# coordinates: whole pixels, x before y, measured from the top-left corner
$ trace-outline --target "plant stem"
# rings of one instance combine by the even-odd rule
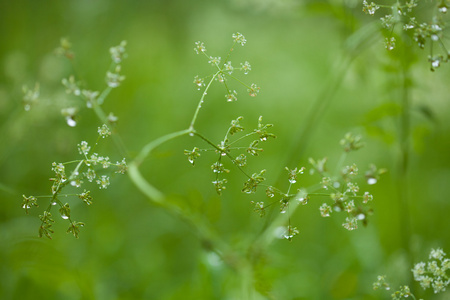
[[[97,103],[100,105],[102,105],[104,101],[109,94],[112,90],[113,89],[109,86],[106,87],[106,88],[97,99]]]
[[[134,162],[137,166],[141,164],[143,161],[154,149],[162,144],[178,137],[192,133],[192,129],[188,129],[180,131],[174,132],[158,138],[157,139],[152,141],[145,145],[135,159]]]
[[[399,196],[401,208],[399,216],[402,225],[401,230],[402,241],[403,247],[408,254],[410,262],[412,263],[412,258],[410,254],[410,237],[411,233],[410,226],[410,218],[409,197],[408,193],[409,185],[408,175],[409,167],[409,154],[410,122],[410,107],[409,84],[409,75],[406,67],[404,65],[402,72],[402,93],[401,97],[402,111],[400,123],[400,148],[401,152],[399,162]]]
[[[208,91],[212,83],[215,79],[220,72],[221,74],[221,69],[214,74],[208,83],[206,87],[198,104],[191,122],[189,128],[189,130],[193,131],[194,130],[194,126],[200,109],[201,109],[202,105],[204,101],[205,96],[207,95],[207,91]]]
[[[209,250],[214,252],[220,256],[223,260],[223,253],[228,251],[228,246],[220,239],[218,234],[212,231],[210,226],[204,221],[203,217],[192,214],[188,214],[185,212],[178,206],[168,201],[165,195],[146,180],[140,172],[138,167],[149,154],[157,147],[173,139],[189,134],[193,133],[193,131],[189,129],[167,134],[145,145],[134,161],[131,162],[128,167],[128,173],[132,181],[140,191],[144,193],[150,201],[163,207],[167,211],[192,226],[199,235],[201,240],[207,243]]]
[[[128,152],[121,138],[118,134],[112,134],[111,138],[115,144],[121,156],[125,157],[129,157]],[[108,118],[99,104],[94,101],[92,106],[94,111],[98,118],[102,123],[103,124],[109,124]],[[111,89],[110,87],[107,87],[102,93],[99,99],[102,97],[106,97],[109,93]]]
[[[342,55],[337,59],[338,63],[335,67],[331,69],[331,74],[327,84],[322,90],[321,94],[317,97],[311,107],[304,123],[299,126],[298,132],[293,139],[293,143],[290,148],[291,150],[286,157],[288,157],[284,165],[289,166],[297,165],[305,150],[318,124],[324,116],[327,109],[340,86],[352,62],[364,48],[373,44],[371,41],[377,37],[375,33],[378,31],[378,25],[372,22],[354,33],[348,37],[345,43]]]
[[[150,153],[155,148],[168,141],[184,135],[188,134],[192,132],[191,130],[183,130],[181,131],[175,132],[161,137],[145,145],[135,159],[129,164],[128,169],[128,173],[130,177],[133,182],[138,188],[142,192],[148,197],[156,203],[162,204],[164,199],[164,194],[157,189],[153,186],[143,177],[138,168],[143,161]],[[175,207],[171,208],[175,210]]]

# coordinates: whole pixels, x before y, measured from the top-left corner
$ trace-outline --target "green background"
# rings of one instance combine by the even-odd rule
[[[387,274],[393,285],[411,284],[421,293],[411,281],[411,263],[426,260],[431,248],[440,247],[449,252],[450,175],[449,66],[445,64],[435,72],[429,72],[428,49],[421,50],[409,39],[390,54],[384,48],[384,39],[375,24],[382,13],[372,17],[363,14],[360,1],[233,0],[225,1],[176,0],[168,1],[17,1],[0,3],[0,228],[0,299],[241,299],[241,279],[234,270],[205,248],[195,231],[180,218],[153,204],[139,192],[127,176],[113,176],[108,190],[91,189],[95,203],[88,208],[76,199],[70,199],[73,217],[85,223],[78,240],[65,234],[68,223],[56,216],[54,240],[38,239],[39,216],[47,205],[44,200],[27,215],[21,207],[22,195],[48,195],[50,191],[51,163],[78,159],[77,144],[84,139],[93,145],[100,124],[94,113],[75,98],[65,94],[61,79],[74,73],[71,63],[52,54],[61,37],[67,37],[73,44],[75,70],[89,90],[103,90],[105,73],[110,63],[109,48],[126,39],[128,57],[121,66],[126,79],[107,99],[103,108],[119,117],[117,129],[132,158],[147,143],[165,134],[188,127],[201,94],[191,82],[195,75],[206,76],[213,71],[205,59],[193,51],[195,41],[204,41],[209,55],[224,57],[232,44],[231,33],[242,32],[249,41],[245,47],[237,46],[230,60],[236,65],[248,59],[253,69],[243,80],[261,86],[260,94],[252,99],[237,82],[228,82],[238,93],[238,102],[226,103],[221,85],[213,86],[199,115],[196,129],[218,143],[223,137],[231,120],[243,115],[245,128],[254,128],[260,115],[273,126],[277,139],[267,142],[260,157],[249,159],[249,173],[267,169],[267,183],[281,182],[287,188],[286,167],[308,166],[308,158],[329,157],[330,168],[336,164],[342,152],[338,141],[349,131],[362,135],[367,146],[349,156],[347,163],[355,162],[363,171],[372,163],[389,170],[379,183],[370,187],[361,180],[360,188],[372,192],[374,213],[367,226],[351,232],[342,228],[343,214],[321,219],[318,209],[323,200],[315,198],[292,214],[291,221],[301,232],[291,241],[277,240],[261,251],[261,258],[254,269],[255,299],[383,299],[389,295],[371,289],[378,274]],[[245,244],[256,238],[273,215],[262,219],[252,211],[251,201],[265,201],[264,191],[250,196],[240,193],[245,177],[232,167],[226,192],[219,198],[213,188],[210,167],[217,157],[203,153],[193,168],[187,161],[182,150],[206,146],[201,140],[186,136],[168,143],[157,149],[141,168],[146,178],[166,194],[207,219],[212,229],[238,253],[245,255]],[[22,85],[33,86],[40,82],[40,102],[27,113],[22,106]],[[67,126],[59,110],[68,105],[79,106],[78,126],[72,128]],[[105,141],[99,151],[115,161],[122,159],[111,141]],[[405,90],[410,105],[406,115],[411,124],[409,130],[402,135],[403,97]],[[409,158],[406,172],[402,171],[402,137],[406,137]],[[307,187],[321,180],[305,173],[298,183]],[[433,3],[418,7],[421,18],[433,13]],[[409,85],[402,89],[402,65],[408,66]],[[423,295],[432,299],[446,299],[449,293],[435,296],[430,291]]]

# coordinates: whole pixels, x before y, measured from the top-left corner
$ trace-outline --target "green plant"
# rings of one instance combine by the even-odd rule
[[[293,201],[305,205],[311,197],[329,197],[331,204],[323,203],[320,209],[322,217],[328,217],[333,212],[346,211],[347,215],[343,227],[349,230],[355,230],[359,219],[366,225],[371,210],[363,207],[374,198],[367,192],[360,194],[360,189],[355,180],[358,175],[358,167],[354,164],[342,166],[348,153],[362,147],[361,137],[349,133],[341,141],[344,152],[336,168],[337,176],[329,172],[326,164],[327,158],[316,161],[312,157],[309,161],[312,167],[309,174],[316,173],[322,177],[319,185],[325,192],[314,192],[318,187],[307,188],[302,186],[294,190],[299,175],[304,173],[305,167],[286,168],[289,185],[286,191],[274,186],[265,184],[265,168],[254,173],[246,170],[247,155],[258,156],[263,150],[259,144],[277,136],[269,132],[273,124],[264,124],[262,116],[259,117],[256,128],[245,134],[245,129],[241,124],[243,117],[232,120],[223,140],[215,144],[196,129],[196,120],[210,88],[216,80],[225,87],[225,97],[228,102],[237,100],[237,92],[229,87],[228,80],[233,80],[245,86],[250,96],[255,97],[260,89],[255,83],[248,85],[233,75],[234,70],[238,70],[246,74],[252,69],[249,62],[240,63],[240,68],[233,67],[229,57],[237,45],[245,46],[246,39],[240,32],[232,35],[234,42],[223,62],[220,57],[208,56],[204,43],[199,41],[195,43],[195,52],[204,56],[216,70],[212,75],[202,78],[196,75],[193,82],[202,93],[188,129],[169,134],[147,144],[130,164],[129,175],[138,188],[146,194],[152,201],[166,205],[165,196],[142,177],[138,168],[147,155],[156,147],[170,140],[184,135],[197,136],[211,148],[197,148],[183,151],[193,166],[203,152],[215,152],[217,159],[210,167],[215,177],[212,182],[219,196],[226,190],[227,177],[230,172],[224,165],[224,159],[228,158],[232,165],[243,174],[246,179],[241,190],[245,194],[255,194],[259,186],[265,188],[269,203],[263,201],[253,202],[255,211],[264,216],[267,209],[277,203],[280,205],[280,213],[287,215],[289,219],[281,236],[290,240],[300,231],[291,225],[290,216],[297,205],[291,208]],[[50,198],[50,204],[40,218],[42,222],[38,235],[51,238],[53,220],[51,213],[52,206],[57,204],[62,218],[70,221],[69,230],[77,238],[80,230],[84,223],[72,221],[69,203],[62,204],[61,197],[76,196],[88,205],[93,202],[88,189],[81,193],[61,194],[62,190],[69,185],[80,189],[84,180],[98,183],[100,190],[109,187],[110,181],[108,175],[98,175],[92,166],[101,165],[103,170],[113,165],[119,169],[115,173],[124,174],[128,168],[124,157],[121,162],[111,163],[109,157],[100,156],[94,152],[96,147],[101,139],[111,135],[108,125],[104,124],[98,128],[99,136],[95,145],[91,148],[85,140],[78,145],[78,151],[84,159],[61,163],[53,163],[54,178],[49,179],[53,182],[51,196],[23,196],[22,206],[26,211],[37,204],[37,198]],[[110,125],[114,125],[115,120],[112,114],[107,118],[101,107],[111,89],[118,87],[125,77],[119,74],[121,61],[126,55],[125,50],[126,42],[122,42],[119,46],[110,48],[113,72],[108,71],[106,75],[107,86],[103,93],[82,89],[73,76],[62,80],[67,93],[83,99],[87,108],[94,109],[100,121],[107,120]],[[61,111],[69,126],[75,126],[77,108],[69,107]],[[374,184],[384,171],[373,166],[365,173],[369,184]],[[68,41],[63,39],[56,53],[71,59],[73,55]],[[72,164],[77,166],[66,176],[66,166]],[[237,146],[247,139],[256,137],[246,146]],[[30,90],[24,90],[26,99],[30,98]],[[168,210],[179,210],[172,203]],[[121,137],[115,137],[119,142]]]
[[[102,109],[102,105],[113,88],[117,87],[126,78],[119,73],[122,60],[126,55],[125,50],[126,43],[122,42],[119,46],[111,48],[112,65],[106,76],[107,87],[102,93],[82,88],[83,84],[74,76],[61,80],[67,92],[83,102],[88,109],[93,109],[102,125],[98,130],[99,136],[93,148],[84,140],[78,146],[78,151],[82,158],[64,163],[54,163],[52,170],[56,173],[52,180],[52,194],[48,196],[23,196],[22,206],[26,212],[33,206],[38,206],[38,200],[48,198],[49,204],[40,217],[42,223],[39,230],[39,236],[51,237],[54,220],[51,212],[53,205],[59,205],[59,215],[70,222],[67,232],[77,237],[85,223],[72,220],[73,214],[69,204],[61,200],[70,197],[78,198],[89,206],[93,201],[90,190],[85,189],[81,192],[70,192],[86,185],[83,181],[96,182],[101,190],[107,188],[111,182],[109,176],[93,169],[97,164],[102,171],[112,166],[117,168],[115,172],[122,174],[127,173],[136,187],[146,195],[148,199],[189,224],[197,231],[207,250],[217,254],[229,267],[238,271],[242,277],[243,299],[254,293],[253,274],[254,270],[259,264],[260,252],[278,238],[290,240],[301,231],[292,224],[291,217],[299,206],[311,202],[321,201],[323,205],[317,207],[322,217],[328,217],[333,213],[343,212],[346,216],[341,226],[348,230],[357,229],[359,221],[366,225],[368,217],[373,211],[366,206],[374,197],[368,192],[361,192],[359,186],[360,178],[365,177],[365,181],[370,185],[376,183],[385,170],[376,168],[373,164],[362,176],[356,164],[346,162],[348,154],[363,147],[360,136],[349,133],[340,141],[343,152],[333,172],[329,170],[326,157],[321,159],[309,159],[310,168],[308,174],[318,176],[317,182],[313,186],[307,187],[301,184],[306,168],[297,166],[285,168],[286,174],[284,182],[279,186],[267,184],[266,169],[260,168],[256,171],[249,171],[246,166],[247,154],[256,157],[263,152],[262,144],[276,137],[270,130],[273,125],[264,123],[262,116],[257,120],[256,127],[249,131],[245,130],[242,115],[232,121],[222,140],[214,142],[198,130],[196,123],[202,107],[213,84],[217,81],[225,88],[225,101],[237,101],[237,92],[231,88],[231,81],[235,81],[244,86],[250,96],[256,97],[260,89],[256,84],[247,84],[234,75],[235,70],[247,74],[252,68],[248,61],[241,63],[239,68],[233,66],[229,57],[236,47],[245,45],[246,39],[242,34],[238,33],[232,35],[233,45],[223,60],[219,57],[209,56],[203,42],[195,42],[195,52],[205,57],[215,70],[209,77],[194,76],[194,84],[202,92],[191,121],[187,129],[168,134],[146,144],[133,159],[125,151],[121,139],[114,130],[117,120],[112,113],[108,117]],[[211,166],[213,176],[212,185],[219,196],[226,192],[227,176],[234,176],[235,170],[244,177],[242,194],[253,194],[264,188],[267,200],[250,201],[254,209],[261,217],[278,205],[279,216],[269,219],[269,223],[261,233],[247,244],[244,252],[236,250],[219,236],[200,213],[192,211],[168,197],[144,178],[139,168],[142,163],[155,148],[169,141],[184,136],[198,137],[207,147],[197,147],[183,152],[192,165],[205,154],[211,154],[216,160]],[[125,152],[125,158],[112,164],[108,156],[100,156],[95,151],[99,142],[111,135],[120,153]],[[62,110],[62,114],[69,126],[76,126],[79,107],[69,107]],[[72,60],[73,54],[68,41],[63,39],[57,52]],[[65,171],[68,165],[76,165],[71,172]],[[62,193],[67,189],[71,189],[67,194]]]
[[[450,283],[450,278],[447,271],[450,269],[450,259],[446,258],[445,252],[442,249],[438,248],[436,249],[432,249],[429,255],[430,262],[420,262],[414,265],[412,271],[415,281],[419,282],[421,287],[424,289],[432,288],[435,294],[445,292],[447,287]],[[413,299],[417,299],[415,295],[411,291],[409,286],[405,285],[391,295],[392,299],[398,300],[399,299],[411,297]],[[386,275],[381,275],[373,285],[374,290],[381,289],[389,290],[391,289],[390,285],[386,282]]]
[[[439,0],[431,16],[424,17],[425,21],[419,19],[414,12],[418,9],[419,1],[415,0],[405,1],[396,1],[392,4],[380,4],[363,0],[363,10],[366,14],[375,15],[377,11],[383,9],[387,10],[388,14],[380,18],[381,23],[385,37],[385,48],[390,51],[394,50],[398,39],[413,39],[419,48],[424,49],[427,44],[429,45],[429,53],[428,60],[430,63],[430,69],[433,71],[443,63],[449,62],[450,53],[445,46],[444,39],[444,32],[446,28],[446,23],[444,17],[448,10],[449,1],[445,0]],[[440,52],[436,47],[440,47]],[[402,43],[408,42],[406,40]]]

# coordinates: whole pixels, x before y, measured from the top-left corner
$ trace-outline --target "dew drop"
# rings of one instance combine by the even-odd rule
[[[190,131],[189,136],[193,137],[195,135],[193,134],[195,133],[191,132]]]
[[[303,198],[299,198],[298,200],[302,205],[306,205],[308,202],[308,198],[307,197],[305,198],[301,197]]]
[[[56,202],[52,202],[51,205],[53,206],[57,204]]]
[[[294,179],[289,179],[289,182],[292,184],[296,183],[296,180]]]
[[[440,61],[438,60],[433,60],[432,63],[431,63],[434,68],[436,68],[440,66]]]
[[[361,214],[363,213],[359,214],[355,217],[359,220],[361,220],[365,219],[366,215],[365,217],[365,214]]]
[[[69,126],[71,127],[75,127],[77,123],[76,122],[73,118],[69,116],[70,117],[66,117],[66,121],[68,125]]]
[[[65,215],[61,215],[62,218],[64,219],[68,219],[69,217]]]
[[[367,183],[370,185],[372,185],[376,183],[377,183],[377,179],[372,177],[367,179]]]
[[[444,13],[444,15],[447,11],[448,10],[446,6],[443,6],[439,7],[439,12]]]
[[[108,83],[107,83],[109,87],[114,88],[118,87],[119,85],[119,83],[114,81],[108,81]]]
[[[288,239],[288,240],[293,238],[293,235],[289,235],[285,234],[284,233],[283,238]]]
[[[209,252],[206,257],[207,260],[210,265],[214,267],[219,267],[222,263],[221,259],[217,254],[213,252]]]

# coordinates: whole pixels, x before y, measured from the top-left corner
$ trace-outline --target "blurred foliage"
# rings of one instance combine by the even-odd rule
[[[122,71],[127,80],[106,99],[104,110],[119,116],[118,131],[133,156],[148,142],[168,133],[187,128],[200,95],[192,83],[195,75],[209,73],[208,65],[192,51],[196,40],[205,41],[210,55],[223,56],[229,48],[231,33],[239,31],[246,36],[248,44],[232,55],[234,60],[250,60],[253,69],[248,78],[262,87],[258,98],[243,97],[245,90],[237,90],[240,100],[227,104],[220,88],[212,89],[196,124],[204,134],[219,142],[231,121],[241,114],[247,124],[255,124],[259,115],[271,123],[278,138],[267,145],[258,161],[249,160],[251,169],[266,168],[268,181],[274,182],[285,176],[285,167],[307,166],[308,157],[328,159],[336,163],[340,155],[339,141],[349,130],[363,135],[366,146],[350,157],[364,170],[371,162],[390,171],[370,190],[374,197],[374,215],[370,217],[368,226],[351,232],[343,229],[339,218],[323,219],[319,214],[320,199],[298,209],[291,220],[301,233],[291,242],[278,240],[260,252],[253,267],[256,299],[384,299],[385,295],[371,289],[378,274],[387,274],[395,285],[410,284],[421,293],[412,283],[412,263],[425,259],[431,247],[441,247],[449,253],[450,167],[450,107],[448,81],[450,70],[446,64],[435,72],[430,72],[426,52],[406,42],[395,51],[387,52],[375,19],[363,14],[361,1],[232,0],[224,1],[189,0],[111,1],[34,1],[20,0],[0,2],[0,195],[2,202],[0,213],[0,299],[240,299],[240,278],[235,270],[220,260],[184,221],[149,202],[126,177],[115,177],[109,190],[93,190],[94,204],[88,207],[72,202],[72,213],[86,224],[77,240],[65,233],[66,224],[56,222],[53,240],[38,239],[40,206],[26,215],[20,206],[23,194],[44,195],[50,192],[51,162],[72,160],[77,154],[76,145],[82,140],[94,140],[99,123],[91,110],[81,107],[77,127],[68,127],[59,110],[74,101],[65,94],[60,80],[74,73],[73,65],[52,53],[63,36],[73,43],[75,72],[94,90],[104,88],[105,73],[109,65],[108,48],[127,40],[128,58],[124,61]],[[271,217],[260,219],[249,203],[265,196],[263,192],[249,197],[240,192],[245,178],[240,174],[230,178],[227,189],[220,198],[215,192],[207,154],[192,168],[182,151],[198,145],[189,136],[170,142],[157,149],[141,168],[146,178],[184,209],[203,213],[212,227],[237,251],[244,251],[242,245],[256,238]],[[22,85],[32,88],[40,82],[40,102],[25,112],[22,103]],[[121,157],[110,141],[101,147],[115,160]],[[406,171],[402,171],[403,141],[409,154]],[[403,117],[410,121],[408,133],[401,133]],[[406,111],[401,99],[405,89],[410,102]],[[314,178],[301,177],[306,187],[315,183]],[[423,14],[432,9],[428,1],[421,9]],[[444,300],[448,293],[440,298],[429,293],[421,296]],[[404,72],[409,74],[405,87]]]

